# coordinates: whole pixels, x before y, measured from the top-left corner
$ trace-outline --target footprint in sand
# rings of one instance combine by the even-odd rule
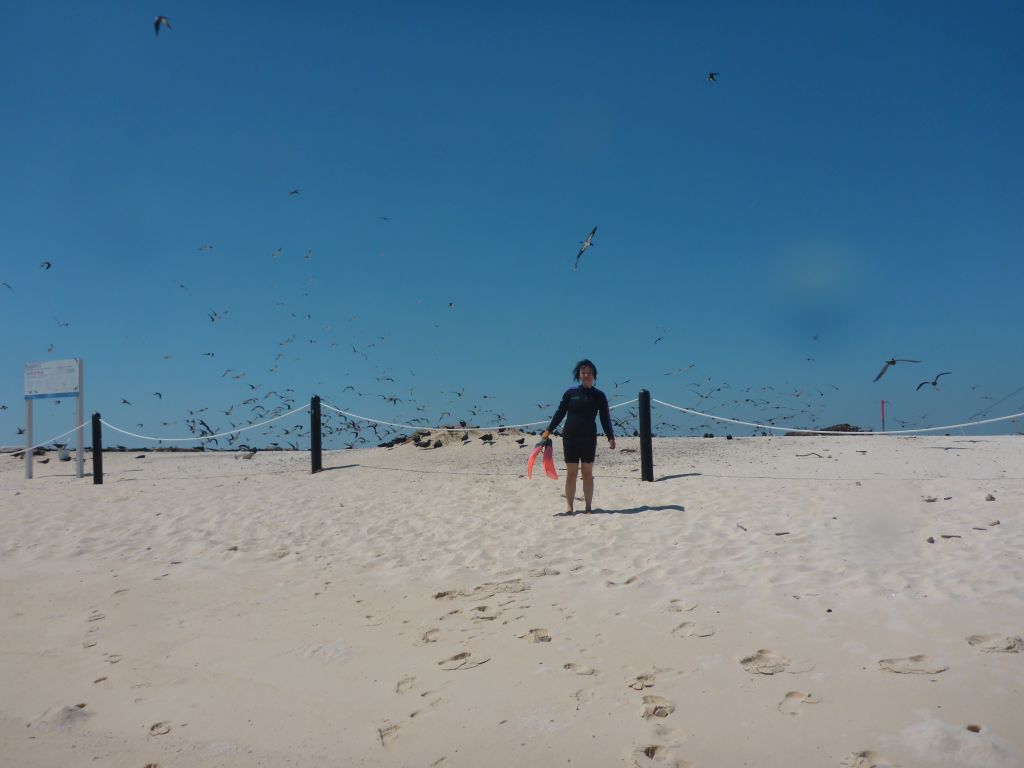
[[[516,636],[521,639],[525,638],[532,643],[546,643],[551,642],[552,638],[547,629],[540,628],[536,628],[534,629],[530,629],[527,633]]]
[[[416,678],[410,675],[403,678],[396,683],[396,693],[403,693],[407,692],[413,688]]]
[[[421,646],[436,642],[438,640],[440,633],[440,629],[436,628],[430,628],[422,634],[420,636],[414,643],[416,645]]]
[[[761,649],[751,656],[744,658],[740,662],[744,669],[753,674],[761,674],[770,675],[787,671],[792,660],[787,657],[766,649]]]
[[[104,658],[103,660],[109,663],[114,664],[118,663],[122,660],[122,656],[119,654],[104,654]]]
[[[461,652],[447,659],[438,662],[438,664],[443,670],[448,671],[468,670],[474,668],[483,664],[490,660],[489,656],[474,657],[471,652]]]
[[[839,764],[845,768],[896,768],[895,764],[890,762],[874,751],[869,750],[848,754]]]
[[[740,660],[741,664],[745,670],[753,674],[771,675],[783,672],[794,674],[804,673],[812,670],[815,666],[810,662],[803,659],[793,660],[785,656],[766,649],[760,649],[753,655]]]
[[[87,619],[87,623],[90,622],[99,621],[105,619],[105,614],[97,610],[93,610]]]
[[[379,738],[383,747],[387,747],[398,738],[400,727],[397,725],[388,725],[383,728],[378,728],[378,732]]]
[[[820,699],[812,696],[811,694],[797,691],[792,691],[787,693],[778,706],[778,711],[783,714],[789,716],[796,716],[800,715],[803,709],[803,705],[820,703]]]
[[[156,736],[160,735],[164,735],[170,732],[171,728],[170,724],[166,721],[160,721],[152,725],[149,730],[150,735]]]
[[[559,570],[546,566],[541,568],[530,571],[528,575],[535,578],[546,576],[556,576],[561,574]]]
[[[655,682],[655,674],[652,672],[641,674],[627,681],[627,687],[640,691],[654,686]]]
[[[482,621],[490,621],[496,619],[501,613],[496,609],[486,605],[482,605],[473,608],[470,612],[470,616],[473,620]]]
[[[678,637],[709,637],[715,634],[714,628],[708,625],[700,625],[693,622],[683,622],[672,630],[671,635]]]
[[[453,599],[467,595],[463,590],[446,590],[444,591],[438,592],[433,595],[433,599]]]
[[[1024,650],[1024,641],[1020,636],[994,635],[972,635],[966,638],[967,642],[972,646],[977,647],[979,651],[989,653],[1018,653]]]
[[[597,670],[591,667],[574,663],[575,662],[570,662],[563,665],[563,669],[578,675],[586,676],[595,675]]]
[[[678,758],[673,748],[663,745],[649,745],[635,750],[631,756],[632,764],[638,768],[694,768],[694,764],[689,761]]]
[[[615,586],[623,586],[630,585],[638,581],[639,577],[640,576],[634,575],[621,582],[617,582],[610,580],[606,581],[606,586],[612,587]]]
[[[653,717],[663,718],[675,711],[674,705],[662,697],[657,695],[645,695],[643,698],[644,709],[642,715],[643,719],[649,719]]]
[[[479,600],[488,599],[498,594],[515,594],[529,590],[530,586],[519,579],[512,579],[507,581],[497,582],[487,582],[474,588],[472,594],[473,598]]]
[[[688,612],[692,611],[697,607],[697,603],[693,601],[681,598],[671,599],[669,606],[669,612]]]
[[[949,669],[949,666],[924,655],[916,655],[904,658],[881,659],[878,663],[882,670],[900,674],[937,674]]]

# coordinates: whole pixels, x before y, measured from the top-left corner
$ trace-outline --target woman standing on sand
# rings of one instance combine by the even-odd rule
[[[565,492],[568,514],[574,514],[574,506],[577,472],[582,470],[585,505],[585,513],[591,513],[594,487],[593,466],[596,454],[597,436],[595,418],[600,413],[601,422],[610,449],[614,451],[616,446],[612,426],[608,402],[605,394],[594,386],[597,378],[596,366],[587,358],[577,363],[573,370],[573,379],[580,384],[565,391],[557,410],[542,437],[546,440],[568,414],[562,435],[563,451],[567,469]]]

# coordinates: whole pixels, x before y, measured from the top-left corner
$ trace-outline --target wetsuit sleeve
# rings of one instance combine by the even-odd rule
[[[614,439],[614,434],[610,414],[610,410],[607,398],[603,392],[601,392],[601,401],[599,405],[599,413],[600,419],[605,435],[609,439]]]
[[[567,413],[571,390],[567,390],[563,395],[561,402],[547,428],[547,432],[553,432],[561,422]]]

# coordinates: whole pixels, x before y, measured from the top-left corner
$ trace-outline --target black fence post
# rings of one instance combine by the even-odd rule
[[[93,484],[103,484],[103,467],[101,421],[101,417],[98,412],[94,412],[92,416],[92,449],[93,479]]]
[[[641,481],[653,482],[653,454],[650,405],[650,393],[644,388],[639,394],[639,423],[641,467]]]
[[[311,459],[311,473],[316,473],[322,471],[322,454],[321,413],[321,404],[319,396],[314,395],[311,399],[310,409]]]

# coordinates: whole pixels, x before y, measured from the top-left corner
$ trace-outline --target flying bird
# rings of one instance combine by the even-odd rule
[[[165,26],[169,29],[172,29],[169,19],[165,16],[159,15],[155,17],[154,24],[155,33],[157,36],[159,35],[161,26]]]
[[[49,261],[44,261],[38,266],[44,270],[48,270],[52,267],[52,263]]]
[[[292,189],[292,190],[288,192],[289,196],[299,195],[301,193],[301,189]]]
[[[678,373],[684,372],[689,369],[695,367],[696,363],[694,363],[687,366],[678,368],[672,371],[667,372],[663,375],[669,376],[674,375]]]
[[[919,360],[903,359],[893,358],[886,361],[885,364],[881,370],[876,376],[873,381],[876,382],[885,374],[889,367],[893,366],[898,362],[918,363],[922,362]]]
[[[707,80],[710,82],[717,82],[719,74],[718,72],[709,72],[707,75]]]
[[[917,391],[927,384],[931,384],[933,387],[937,388],[939,378],[944,375],[948,375],[953,372],[943,372],[936,375],[934,379],[930,381],[926,381],[922,382],[917,386],[915,391]]]
[[[11,285],[6,282],[0,281],[0,286],[7,288],[9,290],[13,290],[11,286]]]
[[[594,245],[593,240],[597,230],[595,225],[584,241],[581,241],[581,247],[577,255],[573,270],[577,270],[579,261],[585,251]]]

